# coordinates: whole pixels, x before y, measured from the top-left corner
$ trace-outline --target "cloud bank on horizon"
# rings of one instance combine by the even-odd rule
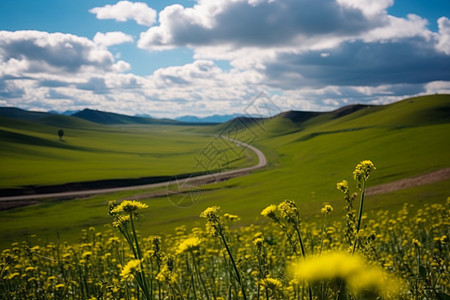
[[[89,9],[87,17],[96,18],[98,22],[135,22],[141,29],[140,33],[116,31],[98,32],[91,38],[74,34],[34,30],[0,31],[0,106],[15,106],[27,109],[60,111],[90,108],[130,114],[144,113],[159,117],[173,117],[183,115],[229,114],[239,112],[261,91],[269,92],[274,103],[282,110],[328,110],[352,103],[388,103],[410,96],[434,93],[450,93],[450,19],[444,15],[438,19],[436,30],[431,30],[427,19],[415,14],[399,17],[389,14],[387,9],[395,4],[393,0],[222,0],[218,1],[198,0],[191,7],[175,4],[163,7],[159,12],[142,2],[121,1]],[[189,49],[192,53],[191,62],[158,68],[147,74],[139,74],[133,71],[132,54],[144,50],[154,58],[165,53],[177,55],[179,49]],[[118,51],[115,47],[134,48],[129,51]]]

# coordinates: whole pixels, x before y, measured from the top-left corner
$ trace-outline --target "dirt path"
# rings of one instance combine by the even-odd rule
[[[174,180],[157,183],[124,187],[78,191],[55,193],[40,194],[17,196],[0,197],[0,210],[6,209],[38,203],[37,199],[48,199],[52,198],[63,199],[69,199],[79,197],[85,197],[93,195],[111,193],[115,192],[155,188],[176,185],[174,190],[146,193],[128,197],[128,199],[140,199],[157,197],[189,191],[189,187],[202,185],[225,180],[249,174],[251,171],[265,167],[268,161],[262,151],[248,144],[226,137],[221,138],[226,138],[240,146],[252,150],[258,156],[258,164],[250,167],[229,171],[191,177],[179,180],[175,178]],[[416,186],[424,185],[448,179],[450,178],[450,168],[446,168],[437,171],[384,184],[368,188],[365,195],[373,195],[387,193]]]
[[[249,174],[251,171],[265,167],[267,164],[267,160],[263,152],[256,148],[250,145],[228,137],[222,136],[220,138],[225,138],[237,144],[238,146],[252,150],[258,156],[258,165],[240,169],[214,173],[192,177],[181,180],[176,179],[168,181],[150,184],[113,188],[99,189],[52,193],[15,196],[0,197],[0,210],[8,209],[15,207],[28,205],[36,203],[38,199],[49,199],[54,198],[67,199],[79,197],[83,197],[100,194],[104,194],[122,191],[136,190],[163,187],[171,185],[180,185],[180,182],[185,182],[188,180],[190,184],[200,185],[224,180]],[[160,195],[161,191],[157,194]]]
[[[412,187],[424,185],[448,179],[450,178],[450,168],[446,168],[433,172],[392,182],[391,183],[383,184],[377,186],[371,187],[366,190],[366,195],[373,195],[387,193],[395,191]]]

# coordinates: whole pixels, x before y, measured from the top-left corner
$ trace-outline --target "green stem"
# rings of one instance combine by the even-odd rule
[[[194,268],[196,273],[198,277],[198,279],[202,286],[205,292],[205,293],[207,300],[210,300],[209,294],[202,276],[201,275],[198,267],[197,262],[195,259],[193,251],[191,250],[190,252],[192,257]]]
[[[301,252],[304,259],[305,257],[305,252],[303,243],[300,232],[297,226],[295,226],[295,230],[297,234],[299,241],[301,249]]]
[[[295,225],[295,230],[297,234],[299,241],[303,258],[305,258],[305,252],[304,247],[301,236],[300,232],[297,225],[296,227]],[[312,290],[310,285],[308,283],[308,289],[309,299],[312,300]]]
[[[417,246],[415,246],[415,247],[417,251],[417,267],[416,284],[416,292],[415,299],[419,299],[419,285],[420,267],[421,264],[420,259],[420,248]]]
[[[135,248],[132,240],[127,230],[123,230],[120,226],[118,227],[120,231],[127,241],[127,242],[132,250],[133,254],[136,260],[137,258],[138,260],[138,255]]]
[[[325,212],[322,228],[321,241],[319,255],[322,253],[323,247],[324,235],[326,224],[326,218],[327,214]]]
[[[364,178],[362,182],[361,193],[360,205],[359,210],[358,221],[356,229],[356,233],[353,247],[352,254],[352,255],[355,253],[357,244],[358,242],[358,234],[360,229],[362,216],[363,207],[365,191],[365,180]]]
[[[222,231],[220,229],[216,231],[219,233],[219,234],[221,238],[229,256],[233,266],[236,274],[237,280],[240,285],[244,300],[246,300],[247,299],[245,291],[240,274],[230,249],[227,243]]]
[[[192,270],[191,270],[189,262],[187,252],[185,258],[188,272],[191,276],[191,285],[193,289],[194,299],[197,299],[195,284],[194,280],[194,276]]]
[[[142,259],[142,253],[139,244],[138,239],[135,228],[133,216],[133,212],[130,212],[130,221],[132,229],[132,231],[136,246],[138,257],[138,259]]]
[[[143,258],[138,239],[135,228],[133,216],[133,212],[130,212],[130,220],[132,231],[132,232],[136,246],[136,248],[139,261]],[[148,283],[146,279],[145,274],[142,270],[141,272],[138,272],[138,276],[140,280],[137,280],[138,282],[141,281],[140,285],[143,292],[145,296],[148,300],[151,298],[148,287]]]

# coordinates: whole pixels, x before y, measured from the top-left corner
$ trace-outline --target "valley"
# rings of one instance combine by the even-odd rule
[[[287,199],[296,201],[305,220],[314,220],[324,203],[340,206],[341,196],[336,189],[336,183],[344,179],[352,179],[351,167],[361,160],[370,159],[377,168],[368,182],[368,189],[449,168],[450,158],[447,151],[450,147],[450,95],[434,95],[408,99],[388,105],[376,106],[352,106],[329,112],[285,112],[269,119],[238,118],[218,125],[204,125],[133,124],[105,125],[69,117],[58,117],[37,121],[1,118],[2,189],[19,189],[23,186],[36,185],[43,186],[73,182],[138,178],[152,176],[175,177],[180,174],[192,174],[221,169],[233,170],[257,165],[258,159],[254,152],[219,138],[226,131],[235,139],[252,145],[263,152],[269,164],[264,168],[250,171],[243,176],[222,181],[211,180],[205,185],[189,183],[189,190],[177,193],[177,185],[147,188],[143,187],[133,191],[117,191],[110,194],[79,197],[72,199],[37,199],[32,205],[1,211],[3,225],[0,234],[4,244],[35,234],[47,240],[56,240],[56,231],[63,240],[74,240],[82,228],[107,225],[110,221],[104,211],[109,200],[138,198],[150,206],[140,226],[144,234],[170,233],[178,225],[197,226],[198,214],[208,206],[219,205],[225,210],[239,215],[244,225],[261,222],[257,212],[264,206]],[[395,210],[407,202],[419,208],[426,203],[445,203],[449,193],[450,179],[445,179],[367,196],[367,209]],[[199,161],[207,159],[206,150],[213,151],[216,160],[209,160],[210,169],[199,168]],[[58,142],[57,131],[61,127],[66,133],[63,138],[66,142]]]

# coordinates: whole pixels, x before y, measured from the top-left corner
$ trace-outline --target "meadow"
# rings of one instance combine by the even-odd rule
[[[352,182],[352,165],[369,158],[376,166],[366,188],[444,169],[450,167],[450,95],[435,95],[409,99],[389,105],[350,108],[327,113],[302,114],[287,112],[266,120],[248,120],[242,129],[242,119],[215,126],[138,125],[104,126],[74,119],[45,120],[40,123],[1,118],[2,188],[15,188],[25,185],[44,185],[93,180],[196,173],[196,158],[224,132],[233,133],[235,138],[256,146],[264,152],[269,162],[268,166],[245,176],[194,187],[195,194],[183,193],[168,196],[169,187],[123,192],[72,199],[41,199],[32,205],[1,211],[2,227],[0,231],[3,269],[4,289],[17,291],[18,296],[3,294],[12,299],[19,299],[31,291],[50,297],[76,299],[123,297],[140,299],[146,294],[154,298],[185,299],[197,295],[198,299],[242,298],[244,293],[264,299],[308,298],[309,290],[320,299],[341,293],[334,280],[318,285],[287,271],[301,255],[298,240],[292,237],[293,226],[287,231],[272,219],[260,215],[263,208],[290,199],[300,213],[301,223],[296,227],[304,240],[305,254],[314,258],[318,252],[340,255],[355,243],[344,236],[348,215],[347,205],[335,183],[349,179],[349,190],[358,191],[357,182]],[[359,244],[356,256],[368,266],[375,265],[384,276],[395,276],[400,284],[395,295],[408,299],[444,299],[448,293],[448,203],[450,178],[428,184],[365,197],[362,236],[368,244]],[[134,264],[135,270],[145,273],[149,285],[144,292],[133,274],[125,280],[120,276],[128,262],[136,258],[128,241],[111,224],[114,219],[106,214],[109,200],[138,199],[149,208],[140,211],[135,224],[139,232],[135,234],[141,244],[145,263]],[[256,157],[248,150],[227,143],[215,153],[226,153],[233,159],[224,169],[255,165]],[[217,206],[228,215],[216,212],[224,227],[224,239],[211,237],[200,214],[209,208]],[[175,264],[176,284],[158,275],[168,261]],[[178,247],[191,238],[199,238],[198,245],[180,255]],[[370,299],[366,291],[350,288],[345,293],[350,298]],[[161,257],[154,254],[154,235],[161,236]],[[233,255],[242,280],[239,284],[229,253]],[[335,209],[324,218],[320,210],[330,204]],[[64,128],[64,142],[58,142],[57,129]],[[396,298],[375,289],[375,296]],[[283,210],[276,206],[277,219],[282,220]],[[252,243],[258,236],[264,240],[261,244]],[[229,243],[230,253],[224,246],[224,240]],[[266,259],[267,266],[258,265]]]
[[[334,186],[343,196],[341,209],[325,204],[318,213],[322,215],[317,222],[305,222],[300,211],[294,201],[288,200],[270,205],[260,211],[260,216],[266,220],[258,225],[242,226],[238,215],[223,212],[218,206],[207,207],[199,216],[202,224],[189,230],[184,226],[176,227],[174,234],[146,236],[141,235],[143,213],[149,206],[137,201],[109,202],[108,210],[112,227],[100,233],[93,227],[84,229],[78,243],[57,242],[41,245],[31,238],[2,251],[0,263],[0,290],[2,299],[448,299],[450,274],[448,249],[450,198],[443,204],[427,204],[412,214],[412,205],[405,203],[399,211],[380,210],[372,215],[364,213],[365,189],[376,167],[367,159],[357,165],[353,174],[357,189],[353,191],[345,179]],[[340,221],[332,221],[328,218],[334,214],[340,215]]]
[[[33,205],[0,212],[2,220],[1,247],[5,248],[13,241],[19,242],[35,233],[44,241],[56,241],[57,232],[61,240],[76,241],[81,229],[96,226],[99,231],[108,221],[103,208],[111,200],[133,199],[137,196],[151,207],[143,220],[142,231],[144,235],[172,232],[174,227],[185,225],[189,228],[198,225],[198,214],[208,206],[220,205],[224,210],[239,214],[244,225],[259,222],[255,216],[261,207],[286,199],[293,199],[302,211],[304,220],[314,220],[324,202],[339,206],[342,201],[333,184],[349,176],[348,166],[368,157],[379,167],[370,185],[373,186],[450,167],[450,158],[447,150],[450,146],[449,95],[436,95],[409,99],[389,105],[368,107],[353,111],[337,111],[300,118],[286,113],[260,123],[251,122],[242,130],[233,131],[239,133],[238,139],[249,142],[264,151],[270,165],[245,176],[202,186],[192,204],[174,205],[184,194],[167,197],[168,187],[149,190],[140,190],[66,200],[41,199]],[[124,125],[116,126],[104,126],[73,118],[49,119],[39,124],[2,118],[2,130],[28,136],[20,140],[2,139],[2,187],[14,187],[18,185],[60,183],[92,179],[121,178],[155,175],[170,175],[199,171],[195,158],[210,144],[216,145],[217,135],[238,124],[234,121],[216,126]],[[368,197],[367,210],[388,209],[399,210],[405,202],[421,207],[425,204],[444,203],[449,195],[450,179],[435,183]],[[252,151],[235,152],[226,145],[218,144],[235,157],[233,168],[256,164]],[[64,142],[58,142],[57,130],[62,123],[66,124]],[[29,136],[44,139],[51,145],[31,144]],[[33,161],[39,162],[36,168],[31,167]],[[82,149],[67,149],[68,145]],[[151,192],[153,197],[144,197]]]
[[[197,127],[183,126],[151,125],[114,125],[106,126],[71,117],[53,116],[34,122],[0,117],[1,159],[0,188],[19,188],[25,186],[42,186],[55,185],[73,182],[84,182],[97,180],[138,178],[143,177],[170,176],[204,171],[194,160],[211,141],[211,136],[194,132]],[[232,155],[232,149],[223,146],[218,150],[227,152],[230,157],[228,169],[252,164],[253,160],[240,160]],[[59,128],[63,128],[64,134],[61,142],[57,134]]]

